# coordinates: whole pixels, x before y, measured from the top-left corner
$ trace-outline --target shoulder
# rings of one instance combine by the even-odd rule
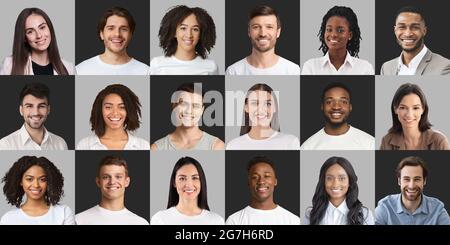
[[[67,144],[65,140],[60,136],[55,134],[48,131],[49,136],[51,137],[52,141],[55,141],[55,143],[61,144],[67,147]]]
[[[435,62],[440,63],[443,65],[450,65],[450,60],[446,58],[439,54],[435,53],[434,53],[430,51],[431,53],[431,62]]]
[[[84,69],[92,69],[92,66],[95,65],[99,64],[98,59],[98,55],[93,57],[92,57],[83,61],[77,65],[76,66],[77,73],[81,74],[82,72],[83,74]]]
[[[98,137],[94,135],[91,135],[81,139],[78,143],[76,147],[77,150],[87,150],[91,149],[92,146],[98,141]]]
[[[353,134],[357,134],[360,137],[362,137],[368,140],[373,140],[374,138],[373,136],[366,132],[362,130],[352,126],[351,127]]]
[[[68,214],[73,214],[72,210],[69,206],[62,204],[56,204],[58,205],[53,205],[53,208],[54,212]]]
[[[279,55],[279,59],[280,59],[277,65],[281,66],[287,69],[287,74],[282,74],[285,75],[300,75],[300,69],[299,65],[287,59],[280,56]]]
[[[9,75],[11,74],[12,64],[12,56],[6,56],[3,61],[1,66],[0,75]]]
[[[236,62],[229,66],[228,67],[226,70],[226,74],[229,75],[237,75],[239,74],[239,70],[243,68],[247,63],[246,61],[246,57]]]
[[[148,65],[134,58],[132,58],[130,62],[131,64],[132,65],[141,69],[145,69],[147,71],[149,67]]]
[[[140,216],[134,213],[127,209],[128,211],[129,218],[130,216],[134,221],[133,220],[133,224],[140,225],[149,225],[149,222],[147,220]]]
[[[381,74],[384,75],[395,75],[395,71],[398,64],[398,57],[395,58],[388,61],[384,62],[381,68]]]
[[[130,140],[132,141],[133,145],[139,149],[145,150],[149,150],[150,148],[150,143],[146,140],[142,138],[135,136],[131,134],[129,134]]]
[[[388,195],[383,198],[377,202],[379,203],[378,204],[376,208],[382,208],[393,207],[398,200],[400,194],[391,194],[393,195]]]
[[[207,217],[213,222],[210,223],[219,224],[225,224],[224,218],[218,214],[214,212],[206,210],[203,211],[206,212]]]
[[[284,65],[287,66],[294,68],[299,68],[299,65],[283,57],[279,56],[279,60],[280,58],[279,62]]]
[[[241,144],[246,144],[248,142],[247,138],[247,134],[243,134],[245,135],[242,135],[229,141],[226,145],[226,149],[229,150],[238,149],[243,145]]]
[[[445,208],[445,204],[440,200],[438,198],[426,196],[427,195],[423,195],[423,198],[427,201],[429,208],[433,210],[437,210]]]
[[[161,210],[157,212],[151,217],[150,224],[153,225],[161,225],[165,224],[165,220],[166,220],[168,215],[172,212],[170,208],[169,209],[163,210]]]
[[[171,57],[160,56],[159,56],[152,58],[152,59],[150,63],[151,68],[152,67],[156,67],[163,63],[167,62],[170,58]]]
[[[61,59],[62,62],[65,67],[66,68],[69,75],[73,75],[76,74],[75,69],[75,67],[73,63],[65,60],[63,59]]]
[[[90,220],[97,217],[98,213],[99,210],[97,205],[93,207],[92,207],[77,214],[75,216],[76,223],[80,225],[87,224],[89,221]]]
[[[326,137],[326,133],[325,135],[324,130],[323,128],[321,129],[312,135],[305,141],[303,143],[301,146],[301,149],[304,150],[314,149],[314,144],[315,146],[316,142],[324,137]]]
[[[226,225],[236,225],[240,224],[240,218],[245,212],[246,208],[244,208],[230,215],[226,220]]]

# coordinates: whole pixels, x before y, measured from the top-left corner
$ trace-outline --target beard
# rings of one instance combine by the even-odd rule
[[[419,199],[421,197],[422,193],[422,189],[418,188],[414,188],[418,191],[417,192],[414,196],[408,195],[406,190],[408,189],[406,188],[405,187],[402,191],[402,195],[406,200],[411,201],[415,201]]]
[[[340,128],[341,127],[344,125],[348,124],[347,123],[348,116],[343,117],[341,121],[337,122],[333,121],[326,115],[324,115],[324,117],[326,121],[326,122],[331,128],[336,129]]]
[[[417,50],[421,47],[422,47],[422,46],[424,42],[424,37],[422,37],[416,44],[415,46],[410,48],[406,48],[406,49],[402,46],[400,41],[397,41],[400,46],[401,46],[403,51],[408,52],[413,52]]]
[[[258,51],[262,53],[266,52],[274,48],[276,43],[271,40],[269,45],[265,47],[260,47],[258,44],[258,42],[252,39],[251,38],[252,47]]]

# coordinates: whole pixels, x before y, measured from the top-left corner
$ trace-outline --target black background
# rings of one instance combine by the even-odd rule
[[[350,101],[353,107],[348,120],[349,124],[373,136],[375,127],[375,82],[374,76],[301,76],[300,91],[300,116],[301,120],[300,127],[301,144],[311,136],[325,126],[325,119],[322,111],[320,107],[322,103],[322,91],[330,82],[340,82],[345,84],[350,89],[351,95]]]

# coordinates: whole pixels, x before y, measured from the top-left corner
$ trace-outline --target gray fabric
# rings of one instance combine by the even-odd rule
[[[202,137],[198,143],[192,148],[188,149],[187,150],[212,150],[217,137],[211,135],[206,132],[203,131],[203,133]],[[169,136],[169,135],[166,136],[156,141],[155,143],[157,147],[157,150],[185,150],[187,149],[179,149],[170,141]]]

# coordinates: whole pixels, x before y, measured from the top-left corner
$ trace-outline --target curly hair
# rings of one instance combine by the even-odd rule
[[[2,179],[5,184],[3,190],[8,202],[9,203],[19,208],[23,200],[23,197],[25,193],[21,184],[24,173],[33,166],[38,166],[42,168],[46,175],[47,183],[47,187],[44,198],[47,205],[57,205],[64,194],[63,188],[64,182],[64,177],[58,168],[50,161],[46,157],[27,156],[23,156],[15,162]]]
[[[324,36],[327,22],[330,17],[336,16],[343,17],[348,21],[349,25],[350,32],[352,32],[352,37],[347,44],[347,49],[351,56],[358,57],[359,50],[360,46],[361,34],[358,24],[357,16],[356,15],[351,8],[343,6],[335,6],[327,12],[323,18],[321,25],[320,30],[318,34],[321,45],[318,49],[323,51],[324,56],[328,52],[328,48],[325,42]]]
[[[179,5],[173,7],[166,13],[161,21],[160,28],[158,33],[159,41],[159,46],[164,50],[165,56],[172,56],[176,52],[178,44],[175,36],[177,27],[181,24],[183,20],[192,14],[194,14],[200,27],[200,38],[195,48],[196,53],[204,59],[205,59],[212,48],[214,47],[216,39],[216,30],[214,22],[211,16],[204,9],[197,7],[191,8],[184,5]]]
[[[102,108],[103,110],[103,102],[106,96],[110,94],[116,94],[120,96],[124,103],[127,115],[125,121],[125,130],[133,131],[139,128],[140,124],[141,112],[141,104],[137,95],[126,86],[121,84],[113,84],[108,86],[98,93],[92,106],[91,114],[90,118],[91,128],[99,138],[105,134],[105,123],[103,119]]]

